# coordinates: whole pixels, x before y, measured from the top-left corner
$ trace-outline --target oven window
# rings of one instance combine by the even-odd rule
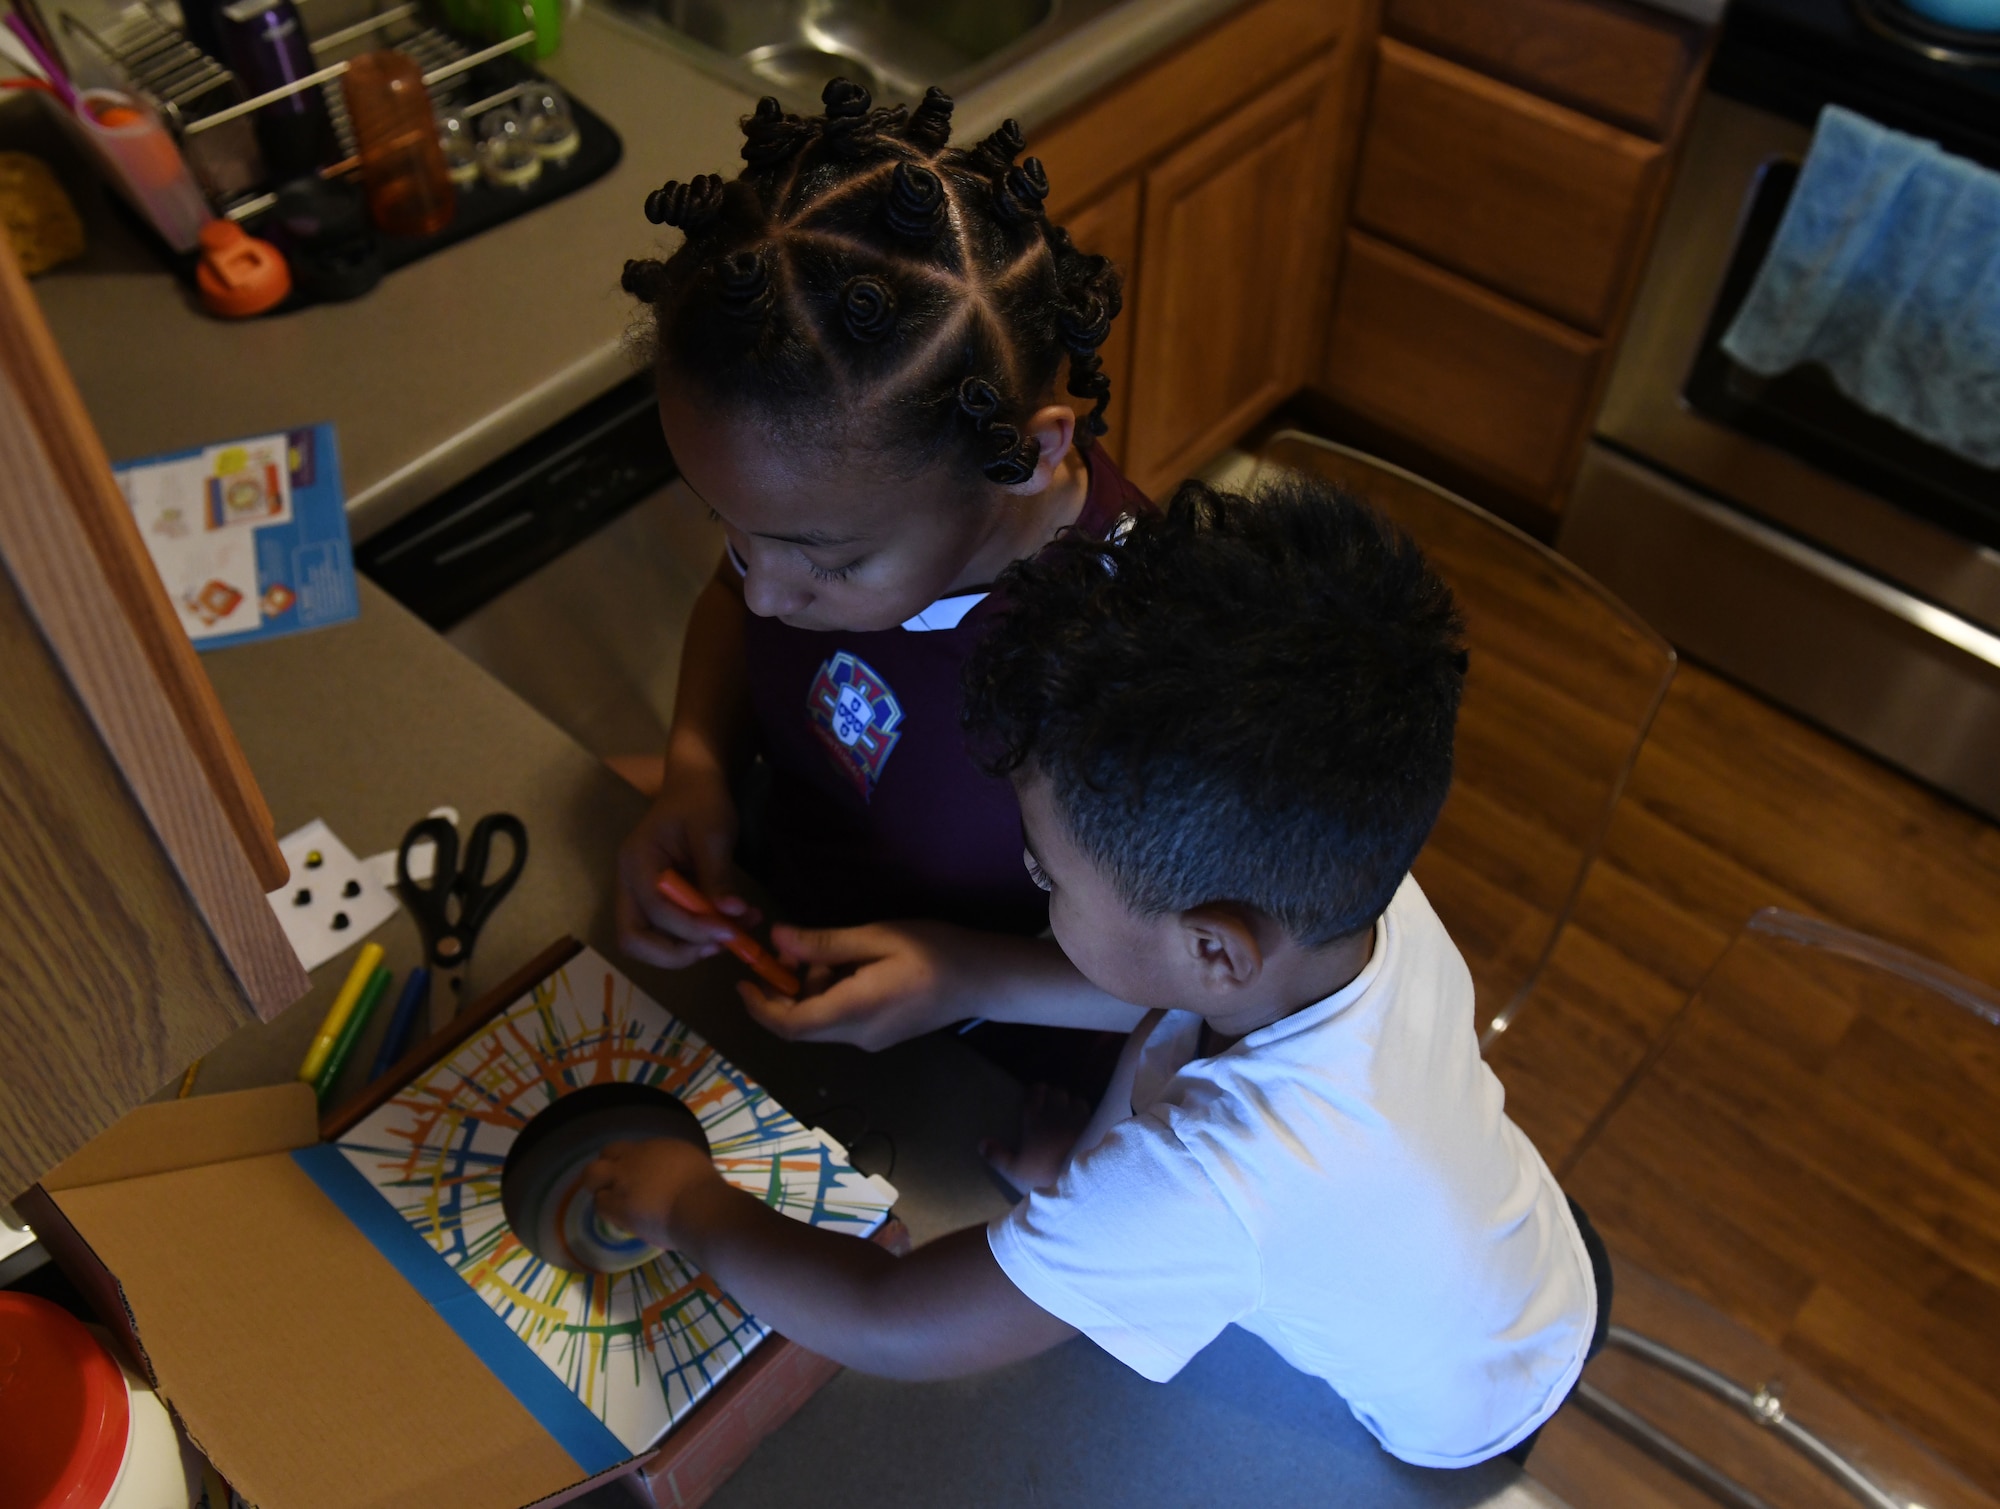
[[[2000,548],[2000,475],[1933,445],[1848,400],[1818,363],[1809,363],[1768,379],[1737,365],[1718,344],[1742,305],[1770,247],[1800,171],[1797,161],[1767,162],[1759,174],[1728,271],[1683,394],[1695,411],[1790,453],[1809,464],[1988,547]]]

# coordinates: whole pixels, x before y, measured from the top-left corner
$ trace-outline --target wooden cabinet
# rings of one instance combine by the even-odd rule
[[[1361,0],[1265,0],[1244,7],[1032,140],[1053,184],[1050,212],[1081,248],[1113,257],[1126,275],[1125,308],[1104,355],[1114,392],[1107,448],[1140,487],[1159,497],[1300,388],[1311,373],[1326,315],[1343,165],[1351,154],[1351,84]]]
[[[1182,147],[1146,174],[1139,262],[1144,271],[1134,312],[1135,353],[1127,463],[1139,485],[1157,493],[1206,461],[1293,393],[1306,377],[1319,265],[1325,256],[1330,205],[1314,166],[1324,161],[1314,144],[1330,131],[1329,60],[1308,67]]]
[[[1685,123],[1707,37],[1698,27],[1620,0],[1387,0],[1354,178],[1350,234],[1314,389],[1357,422],[1354,438],[1422,471],[1438,461],[1437,475],[1531,525],[1553,525],[1608,370],[1602,354],[1619,337],[1666,187],[1676,134]]]
[[[1349,233],[1330,344],[1338,355],[1324,376],[1329,395],[1378,427],[1406,436],[1450,461],[1526,496],[1545,496],[1558,484],[1601,359],[1602,343],[1502,298],[1356,230]]]
[[[1124,311],[1113,324],[1111,334],[1099,351],[1102,366],[1111,383],[1111,397],[1107,412],[1110,431],[1100,442],[1122,469],[1126,462],[1127,417],[1130,411],[1134,313],[1138,291],[1136,275],[1139,249],[1141,192],[1138,178],[1126,179],[1086,208],[1068,214],[1063,221],[1077,247],[1110,258],[1124,277]]]
[[[1419,468],[1438,460],[1440,476],[1531,523],[1551,524],[1575,464],[1639,271],[1707,44],[1701,28],[1626,0],[1379,0],[1253,0],[1039,133],[1031,144],[1052,178],[1051,214],[1083,248],[1111,256],[1127,275],[1125,308],[1103,357],[1114,389],[1107,449],[1139,486],[1159,496],[1305,387],[1356,421],[1352,437]]]
[[[1630,275],[1638,228],[1663,148],[1465,68],[1385,38],[1379,46],[1372,112],[1358,170],[1353,214],[1356,224],[1485,285],[1592,333],[1604,331]]]
[[[1656,9],[1619,0],[1389,0],[1383,28],[1390,34],[1618,126],[1661,141],[1671,133],[1700,54],[1701,33]]]
[[[1031,149],[1043,160],[1054,187],[1050,210],[1060,213],[1096,199],[1185,139],[1266,90],[1349,34],[1361,9],[1360,0],[1254,0],[1070,112],[1031,140]]]

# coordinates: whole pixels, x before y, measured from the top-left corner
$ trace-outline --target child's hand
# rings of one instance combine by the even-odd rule
[[[965,984],[975,973],[971,963],[981,935],[949,924],[911,921],[841,929],[807,930],[780,924],[772,929],[772,940],[788,963],[801,964],[805,991],[797,1001],[777,995],[751,982],[741,982],[737,988],[753,1018],[781,1037],[798,1040],[848,1042],[873,1052],[974,1014]]]
[[[655,886],[662,870],[672,867],[693,880],[724,914],[748,926],[759,920],[754,909],[733,893],[732,859],[739,821],[725,773],[718,762],[683,751],[669,751],[663,790],[646,817],[621,846],[616,911],[620,947],[630,956],[661,967],[680,968],[717,953],[724,931],[714,920],[697,918],[661,898]]]
[[[709,1155],[691,1142],[666,1137],[635,1142],[609,1144],[585,1171],[582,1187],[593,1195],[600,1214],[641,1239],[661,1248],[677,1248],[686,1244],[676,1238],[676,1215],[689,1191],[721,1179]]]
[[[1020,1131],[1016,1145],[1010,1148],[995,1139],[982,1139],[978,1150],[987,1163],[1018,1192],[1053,1188],[1069,1164],[1083,1133],[1087,1130],[1095,1109],[1090,1102],[1052,1085],[1038,1083],[1030,1087],[1024,1099]]]

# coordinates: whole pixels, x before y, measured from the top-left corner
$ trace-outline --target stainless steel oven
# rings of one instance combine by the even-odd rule
[[[1989,75],[1962,92],[1974,107],[1961,118],[1919,69],[1947,67],[1922,59],[1886,62],[1866,49],[1892,46],[1866,33],[1841,58],[1790,45],[1780,62],[1731,51],[1726,31],[1713,85],[1698,107],[1683,161],[1557,543],[1692,655],[1985,812],[2000,817],[2000,473],[1960,459],[1861,411],[1811,367],[1765,382],[1732,364],[1717,346],[1770,244],[1821,103],[1832,98],[1990,161],[2000,156],[1979,128],[2000,132],[2000,92]],[[1841,0],[1738,0],[1732,20],[1770,22],[1773,10],[1853,22]]]

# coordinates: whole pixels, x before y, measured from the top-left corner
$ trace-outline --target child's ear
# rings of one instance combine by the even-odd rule
[[[1003,490],[1017,495],[1030,496],[1044,492],[1051,486],[1055,472],[1073,446],[1077,419],[1075,411],[1066,405],[1049,404],[1036,411],[1027,421],[1026,432],[1039,443],[1039,455],[1034,475],[1022,482],[1007,486]]]
[[[1264,963],[1264,951],[1251,921],[1240,909],[1222,904],[1209,904],[1185,910],[1179,918],[1183,943],[1190,960],[1206,987],[1219,992],[1246,988],[1257,981]]]

